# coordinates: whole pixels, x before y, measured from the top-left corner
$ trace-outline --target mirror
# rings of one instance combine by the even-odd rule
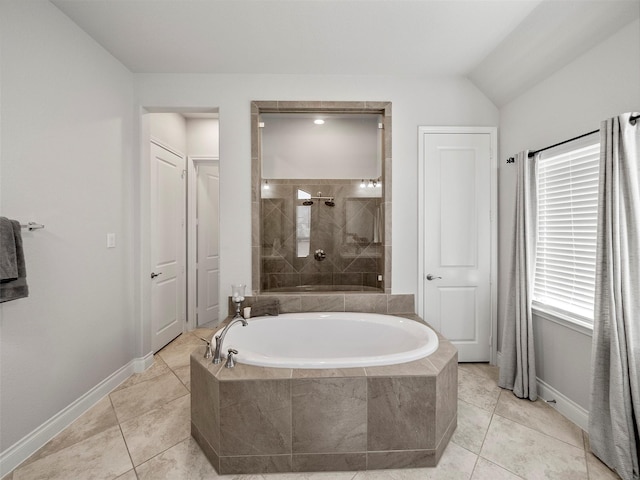
[[[390,158],[385,158],[385,152],[390,150],[390,139],[384,127],[390,127],[390,104],[382,101],[367,107],[366,102],[332,102],[331,108],[322,108],[323,102],[293,102],[297,105],[289,111],[285,102],[253,102],[252,137],[253,272],[252,286],[255,293],[334,291],[390,292],[390,262],[386,261],[390,248],[385,230],[385,212],[390,211],[390,199],[386,196],[385,173],[390,171]]]

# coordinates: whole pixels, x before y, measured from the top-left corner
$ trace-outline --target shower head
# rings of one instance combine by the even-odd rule
[[[325,205],[329,207],[334,207],[335,205],[335,201],[334,203],[333,199],[331,199],[326,201],[325,200]]]
[[[313,205],[314,202],[311,200],[306,200],[302,202],[302,205],[306,206],[310,206]]]

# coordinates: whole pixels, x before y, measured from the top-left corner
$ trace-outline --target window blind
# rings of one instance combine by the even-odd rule
[[[538,157],[537,172],[538,231],[534,288],[534,302],[578,320],[593,322],[595,275],[597,212],[600,143],[598,133],[543,152]]]

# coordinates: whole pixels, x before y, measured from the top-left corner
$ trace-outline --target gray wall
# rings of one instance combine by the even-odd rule
[[[506,158],[524,149],[538,149],[599,128],[601,121],[623,112],[640,111],[640,21],[636,20],[609,38],[500,109],[499,213],[499,333],[503,324],[510,257],[515,181],[513,165],[505,163]],[[589,409],[589,392],[591,349],[591,337],[537,316],[534,321],[537,375],[540,379],[585,409]]]
[[[133,218],[132,138],[133,134],[133,75],[48,1],[1,1],[0,6],[2,124],[0,198],[2,215],[22,221],[37,221],[47,228],[23,235],[30,297],[0,305],[0,448],[3,452],[139,355],[133,315],[134,285],[132,272]],[[116,248],[106,249],[106,233],[116,233]]]

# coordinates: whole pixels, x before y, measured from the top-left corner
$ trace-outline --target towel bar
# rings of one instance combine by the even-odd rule
[[[26,225],[24,224],[19,225],[23,228],[27,228],[30,232],[31,231],[39,229],[44,229],[45,227],[44,225],[33,222],[28,222]]]

